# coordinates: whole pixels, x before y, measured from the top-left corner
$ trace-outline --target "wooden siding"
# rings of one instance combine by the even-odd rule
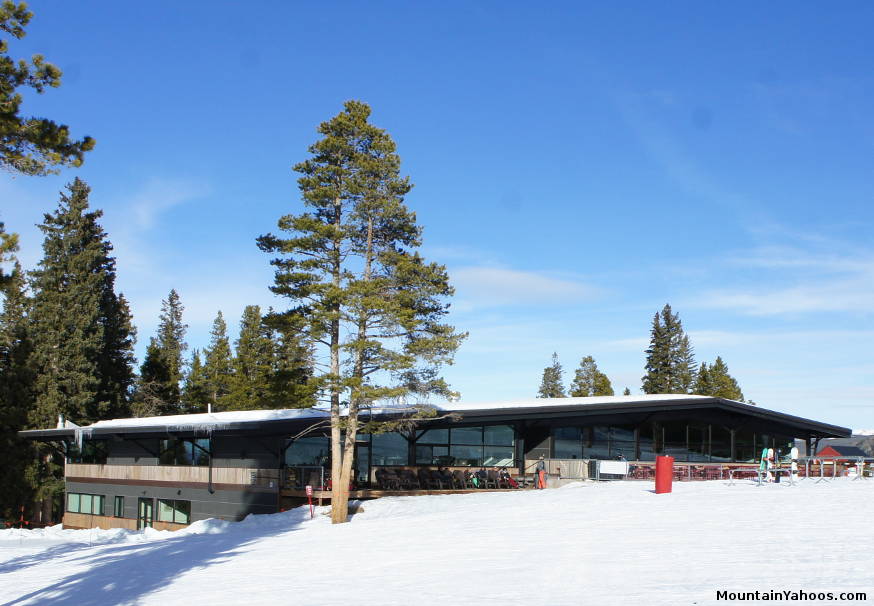
[[[108,529],[117,528],[137,530],[137,520],[133,519],[112,517],[69,512],[65,512],[62,522],[64,528],[79,529],[88,529],[93,528]],[[168,530],[175,531],[186,527],[186,524],[181,524],[168,522],[154,521],[153,528],[157,530]]]
[[[97,482],[101,480],[121,480],[133,482],[142,481],[149,483],[175,483],[206,484],[209,480],[209,468],[196,466],[152,466],[67,463],[64,475],[69,478],[85,479]],[[231,468],[213,467],[212,472],[212,483],[217,484],[244,486],[278,487],[279,471],[275,469],[241,468]]]

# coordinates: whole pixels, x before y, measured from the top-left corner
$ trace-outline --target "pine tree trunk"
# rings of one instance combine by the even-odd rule
[[[332,483],[331,498],[331,519],[334,524],[347,522],[348,508],[348,481],[344,481],[342,470],[344,466],[344,451],[341,446],[340,387],[339,383],[340,371],[340,329],[339,304],[335,304],[332,310],[333,316],[330,321],[330,365],[333,383],[331,387],[331,479]],[[339,290],[341,282],[341,269],[340,242],[335,240],[333,252],[334,256],[332,264],[332,283]],[[339,228],[341,217],[341,201],[338,197],[334,202],[334,211],[333,224]]]

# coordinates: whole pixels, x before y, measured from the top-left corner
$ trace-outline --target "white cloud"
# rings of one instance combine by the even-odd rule
[[[154,226],[156,221],[160,214],[174,207],[209,194],[211,189],[204,183],[185,179],[152,178],[144,185],[140,191],[131,198],[127,205],[128,211],[135,221],[138,229],[149,229]]]
[[[555,277],[540,273],[493,267],[472,266],[453,269],[450,274],[452,282],[456,287],[460,309],[479,307],[518,305],[571,305],[584,300],[591,300],[602,294],[599,289],[575,280]]]

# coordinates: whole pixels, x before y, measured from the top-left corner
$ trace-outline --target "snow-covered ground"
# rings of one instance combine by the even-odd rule
[[[553,490],[382,499],[365,503],[349,524],[334,526],[319,511],[312,521],[306,507],[281,514],[252,516],[239,524],[206,520],[179,532],[74,530],[0,531],[0,599],[5,604],[143,604],[170,605],[295,603],[325,605],[506,604],[545,605],[716,604],[716,591],[864,591],[874,601],[874,481],[839,479],[832,482],[756,486],[745,481],[731,486],[722,481],[675,484],[673,494],[655,495],[650,482],[580,483]]]

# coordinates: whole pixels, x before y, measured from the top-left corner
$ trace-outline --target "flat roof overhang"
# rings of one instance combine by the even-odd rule
[[[853,432],[849,429],[721,398],[679,398],[656,401],[638,401],[592,404],[561,404],[557,405],[474,408],[459,410],[443,409],[439,412],[456,416],[458,420],[440,419],[423,419],[420,423],[422,428],[462,424],[550,421],[563,419],[579,421],[586,419],[629,417],[677,415],[693,411],[699,412],[710,411],[727,419],[755,421],[769,424],[775,432],[796,437],[849,437]],[[78,430],[87,436],[123,439],[169,436],[200,436],[212,434],[251,436],[293,435],[319,424],[329,428],[329,419],[325,417],[307,417],[296,419],[268,419],[217,423],[213,425],[165,424],[99,427],[65,428],[29,430],[17,432],[22,438],[40,441],[74,441]],[[383,412],[363,415],[365,419],[390,420],[404,414]]]
[[[545,406],[522,408],[496,408],[459,411],[463,416],[465,422],[532,421],[542,420],[575,419],[581,420],[587,417],[604,417],[618,415],[657,415],[709,410],[757,420],[771,424],[782,432],[797,437],[808,435],[822,437],[848,437],[852,435],[851,429],[766,409],[757,406],[714,397],[710,398],[666,400],[654,402],[632,402],[597,404]]]

